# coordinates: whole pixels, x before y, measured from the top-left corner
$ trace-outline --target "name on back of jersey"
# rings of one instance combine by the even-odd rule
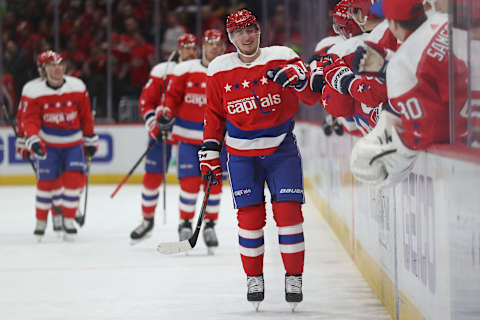
[[[448,53],[449,47],[449,39],[448,26],[446,23],[435,37],[427,50],[427,54],[441,63],[445,58]]]

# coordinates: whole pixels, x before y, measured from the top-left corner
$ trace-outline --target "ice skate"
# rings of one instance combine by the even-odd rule
[[[40,242],[41,242],[44,236],[47,224],[47,220],[43,220],[37,219],[36,224],[34,231],[34,235],[37,237],[37,241]]]
[[[296,275],[291,275],[285,274],[285,297],[286,301],[290,304],[293,312],[294,312],[297,305],[303,300],[302,285],[302,274]]]
[[[144,218],[139,226],[134,229],[131,233],[130,235],[131,241],[131,245],[134,245],[142,241],[151,237],[151,235],[154,225],[154,221],[153,217],[148,219]]]
[[[214,253],[214,248],[218,247],[218,241],[215,230],[215,221],[211,220],[206,220],[206,223],[203,229],[203,238],[207,248],[208,255],[213,255]]]
[[[77,233],[77,230],[74,225],[74,218],[63,218],[63,225],[64,233],[63,237],[64,241],[74,241],[76,237]]]
[[[53,228],[53,230],[56,236],[58,237],[62,237],[63,225],[63,216],[59,215],[55,215],[57,216],[52,216]]]
[[[193,234],[192,229],[192,225],[190,220],[182,220],[178,227],[179,239],[179,241],[181,241],[189,239]]]
[[[259,276],[247,276],[247,301],[252,302],[253,305],[256,311],[257,311],[258,313],[260,304],[264,299],[264,281],[263,274]]]

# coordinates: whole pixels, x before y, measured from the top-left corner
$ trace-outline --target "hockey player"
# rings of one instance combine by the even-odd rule
[[[346,0],[349,14],[358,16],[354,20],[358,22],[364,31],[369,32],[349,39],[332,47],[328,52],[331,59],[325,59],[318,72],[312,72],[311,82],[314,89],[324,80],[327,85],[323,87],[321,100],[326,110],[334,116],[341,116],[347,119],[354,118],[361,135],[365,135],[375,126],[380,112],[387,99],[386,87],[385,83],[369,73],[369,70],[356,70],[356,62],[361,59],[355,50],[359,45],[362,50],[373,48],[387,52],[393,52],[397,47],[397,41],[389,30],[387,22],[368,12],[371,5],[371,0]],[[357,72],[356,76],[353,71]]]
[[[216,57],[224,53],[226,46],[226,36],[217,29],[209,29],[204,32],[203,37],[202,55],[201,59],[193,59],[176,65],[166,94],[165,105],[167,112],[176,115],[172,136],[178,142],[178,177],[180,184],[179,210],[180,214],[180,223],[178,229],[180,241],[190,238],[192,234],[192,220],[194,216],[197,196],[202,182],[198,154],[203,138],[203,123],[206,100],[206,74],[209,63]],[[213,186],[207,205],[205,215],[206,223],[202,233],[206,244],[209,248],[218,246],[218,241],[214,229],[218,216],[219,203],[221,198],[222,185],[219,183]]]
[[[54,184],[52,192],[52,204],[51,209],[53,229],[58,236],[61,236],[61,231],[63,231],[63,218],[60,211],[63,190],[61,174],[60,173]],[[30,153],[25,144],[25,135],[22,120],[23,112],[26,108],[22,108],[23,104],[22,100],[19,105],[19,109],[16,116],[17,131],[16,146],[16,151],[18,155],[24,159],[30,159]],[[49,59],[53,53],[51,50],[47,50],[40,53],[37,58],[36,63],[39,76],[25,84],[24,88],[32,85],[33,83],[40,82],[46,79],[46,74],[45,67]],[[45,230],[35,230],[34,234],[38,236],[43,236]]]
[[[162,134],[169,131],[173,121],[171,112],[163,108],[165,91],[168,86],[176,62],[173,60],[158,64],[152,69],[149,80],[145,85],[141,94],[139,107],[140,113],[145,121],[145,125],[149,136],[149,144],[156,143],[156,146],[146,155],[145,174],[143,178],[142,201],[141,206],[143,219],[139,226],[131,232],[130,237],[133,244],[150,237],[154,226],[154,215],[159,196],[159,187],[163,181]],[[196,58],[198,54],[198,39],[192,34],[183,34],[178,38],[177,43],[178,57],[179,61],[185,61]],[[170,142],[167,146],[166,162],[169,163],[171,152],[171,146]]]
[[[63,225],[65,240],[72,240],[77,232],[73,223],[79,203],[80,190],[83,184],[84,158],[84,152],[90,157],[94,155],[98,147],[98,138],[94,133],[89,99],[85,84],[79,79],[65,75],[65,67],[62,57],[57,53],[50,51],[45,59],[45,80],[32,82],[24,88],[22,98],[22,123],[26,138],[26,145],[30,153],[37,160],[37,186],[36,209],[37,224],[34,233],[39,236],[43,236],[46,228],[48,211],[51,207],[53,191],[60,172],[64,171],[64,195],[61,207],[64,216]]]
[[[384,15],[388,20],[389,28],[402,44],[388,64],[386,74],[388,97],[392,112],[384,110],[376,127],[372,132],[357,142],[352,151],[351,164],[352,173],[358,180],[383,186],[394,184],[403,180],[413,167],[418,150],[423,150],[434,143],[445,143],[449,141],[449,83],[448,79],[465,79],[465,65],[453,55],[455,74],[448,76],[449,47],[448,20],[446,15],[438,13],[433,15],[427,20],[421,0],[383,0],[382,6]],[[455,81],[455,111],[458,112],[465,102],[466,81]]]
[[[298,109],[298,98],[309,102],[313,94],[308,85],[308,71],[303,61],[289,48],[280,46],[260,48],[260,27],[255,16],[248,10],[243,9],[228,15],[226,28],[230,40],[238,51],[220,56],[209,64],[207,76],[207,101],[202,149],[199,153],[200,165],[203,177],[213,176],[217,182],[221,179],[220,146],[226,128],[225,143],[228,154],[228,168],[238,223],[241,260],[247,277],[247,299],[257,305],[264,299],[263,261],[264,249],[264,228],[266,217],[264,187],[266,181],[270,191],[274,218],[278,227],[280,250],[286,272],[285,279],[285,300],[295,305],[302,301],[302,278],[304,259],[303,219],[301,205],[304,201],[301,160],[292,130],[294,126],[293,117]]]

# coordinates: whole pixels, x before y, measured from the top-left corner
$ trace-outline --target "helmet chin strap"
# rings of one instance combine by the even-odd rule
[[[260,32],[258,32],[258,37],[257,46],[255,52],[252,54],[246,54],[241,51],[233,40],[232,40],[230,32],[228,35],[229,39],[232,43],[236,49],[238,54],[246,58],[251,58],[258,54],[260,42]]]

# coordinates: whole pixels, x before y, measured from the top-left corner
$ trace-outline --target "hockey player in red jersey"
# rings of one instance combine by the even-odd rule
[[[179,201],[180,222],[178,230],[180,241],[190,238],[192,234],[192,220],[195,212],[197,196],[202,182],[199,160],[197,155],[203,140],[203,124],[206,101],[206,95],[207,67],[214,58],[224,53],[226,46],[226,36],[217,29],[209,29],[203,33],[202,59],[193,59],[179,64],[175,66],[167,92],[164,107],[167,108],[167,112],[175,114],[175,123],[172,130],[172,137],[178,142],[178,170],[177,174],[181,187]],[[214,229],[218,216],[221,196],[222,184],[219,183],[212,187],[205,214],[206,223],[203,229],[203,237],[208,248],[218,246],[218,240]]]
[[[173,60],[157,64],[151,71],[149,80],[145,85],[141,94],[139,107],[140,113],[145,121],[145,125],[148,133],[149,140],[149,144],[156,144],[146,157],[145,172],[143,179],[142,198],[142,202],[141,206],[143,219],[139,226],[131,232],[130,237],[133,244],[150,237],[154,226],[154,216],[159,197],[159,187],[163,181],[163,165],[162,134],[169,132],[173,121],[173,114],[163,106],[165,97],[165,91],[169,84],[172,73],[177,62]],[[178,57],[179,61],[184,61],[196,58],[198,53],[198,39],[192,34],[183,34],[178,38],[177,43]],[[165,168],[168,168],[171,152],[171,144],[168,142]]]
[[[356,61],[362,59],[355,50],[358,46],[370,48],[372,46],[387,52],[393,52],[397,47],[397,41],[388,28],[387,22],[374,15],[370,12],[371,0],[344,0],[340,4],[348,7],[348,12],[360,26],[366,33],[353,37],[330,48],[328,52],[330,59],[324,59],[317,71],[312,71],[311,83],[314,90],[322,94],[321,101],[327,111],[334,116],[340,116],[348,120],[353,118],[361,135],[367,134],[376,124],[379,112],[387,100],[386,87],[385,82],[367,72],[370,70],[356,70]],[[318,90],[319,86],[322,90]]]
[[[308,85],[308,71],[303,61],[289,48],[280,46],[260,48],[260,27],[255,16],[246,9],[233,12],[227,19],[226,28],[230,40],[238,51],[220,56],[209,64],[207,76],[207,101],[202,149],[199,153],[200,165],[203,177],[213,176],[218,182],[221,178],[220,148],[226,128],[225,143],[228,154],[227,163],[239,228],[239,239],[241,260],[247,277],[247,299],[257,305],[264,299],[263,261],[264,249],[264,228],[266,216],[264,186],[266,181],[270,191],[273,213],[278,229],[280,249],[285,269],[285,296],[288,303],[296,304],[302,301],[302,278],[304,259],[303,219],[301,205],[304,201],[301,160],[292,130],[294,126],[293,118],[299,107],[298,98],[309,101],[313,95]]]
[[[448,19],[446,15],[439,13],[427,18],[424,11],[421,0],[383,0],[382,6],[383,12],[388,21],[390,30],[403,43],[388,64],[386,76],[389,103],[391,108],[382,112],[376,128],[354,146],[351,159],[351,169],[356,178],[367,183],[374,183],[381,186],[393,184],[402,180],[412,170],[417,154],[417,150],[422,150],[434,143],[447,143],[449,139],[449,75],[448,71],[449,49]],[[458,112],[465,102],[466,87],[465,66],[459,59],[453,56],[455,74],[453,79],[464,79],[455,83],[455,111]]]
[[[45,58],[45,80],[33,81],[24,87],[21,103],[21,122],[25,135],[27,148],[36,161],[37,165],[37,185],[36,208],[37,224],[34,233],[39,236],[43,236],[46,228],[48,211],[51,207],[53,194],[59,174],[63,171],[64,177],[64,194],[61,208],[64,216],[63,225],[66,240],[72,240],[77,232],[73,222],[78,208],[80,193],[83,183],[83,173],[85,169],[84,154],[90,157],[94,155],[98,147],[98,138],[94,133],[89,99],[85,84],[79,79],[65,75],[65,67],[62,56],[50,50]]]

